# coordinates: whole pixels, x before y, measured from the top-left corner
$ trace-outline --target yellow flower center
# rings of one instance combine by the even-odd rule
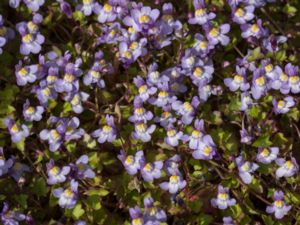
[[[116,33],[116,31],[115,30],[111,30],[109,33],[110,38],[111,37],[114,37]]]
[[[243,17],[245,14],[244,10],[240,8],[238,8],[235,13],[236,16],[239,17]]]
[[[234,81],[238,83],[241,83],[243,81],[243,77],[240,75],[238,74],[234,76]]]
[[[75,76],[72,74],[65,74],[64,79],[65,81],[69,82],[73,82],[75,80]]]
[[[158,95],[160,99],[161,98],[166,98],[168,95],[169,94],[165,91],[160,91]]]
[[[167,131],[167,135],[170,137],[171,135],[171,137],[175,136],[176,132],[174,129],[169,130]]]
[[[183,105],[185,110],[187,111],[191,111],[193,109],[192,105],[188,102],[185,102]]]
[[[48,87],[44,88],[42,91],[43,95],[47,97],[50,96],[51,91],[50,90]]]
[[[129,27],[128,30],[129,33],[134,33],[134,28],[133,27]]]
[[[287,74],[283,73],[280,75],[280,80],[283,81],[287,81],[288,79],[288,78]]]
[[[111,5],[106,3],[103,8],[106,13],[108,13],[112,11],[112,6]]]
[[[247,162],[243,164],[241,168],[243,171],[248,171],[250,168],[250,164],[251,163]]]
[[[170,182],[173,183],[178,183],[179,179],[180,178],[176,175],[172,175],[170,178]]]
[[[23,67],[19,70],[19,74],[22,76],[28,75],[27,74],[28,72],[26,68],[24,67]]]
[[[293,76],[289,78],[292,83],[297,83],[299,81],[299,77],[297,76]]]
[[[154,167],[150,164],[152,163],[148,163],[144,166],[144,170],[148,172],[150,172],[153,168]]]
[[[261,153],[262,156],[265,157],[269,156],[269,152],[270,153],[268,149],[266,148],[265,147]]]
[[[251,27],[251,31],[254,33],[257,33],[259,30],[259,28],[257,24],[253,24]]]
[[[266,80],[264,76],[262,76],[256,79],[256,84],[260,86],[263,86],[265,84]]]
[[[201,8],[200,8],[196,10],[195,13],[196,17],[204,16],[205,14],[205,9]]]
[[[135,225],[143,225],[143,222],[141,218],[136,218],[132,220],[132,224]]]
[[[103,127],[103,131],[106,133],[108,133],[112,131],[112,127],[108,125],[104,125]]]
[[[47,77],[47,82],[52,83],[56,81],[57,80],[57,76],[49,75]]]
[[[81,100],[79,95],[75,95],[71,101],[71,104],[74,105],[78,105],[80,103],[80,99]]]
[[[99,79],[100,77],[100,73],[97,71],[93,71],[95,70],[91,71],[91,76],[96,79]]]
[[[0,36],[4,36],[7,32],[7,28],[5,27],[0,27]]]
[[[150,19],[150,17],[146,15],[143,15],[139,17],[139,22],[142,23],[149,23]]]
[[[73,190],[68,189],[67,188],[64,192],[65,197],[70,198],[72,198],[74,195],[75,194],[71,191]]]
[[[126,157],[125,164],[128,165],[132,165],[134,161],[134,157],[131,155],[130,155]]]
[[[33,36],[30,34],[26,34],[23,38],[23,42],[28,43],[32,42],[33,40]]]
[[[60,135],[57,131],[53,129],[52,131],[51,129],[50,135],[56,140],[60,138]]]
[[[171,115],[170,112],[166,111],[162,113],[162,117],[165,118],[171,117],[169,116]]]
[[[147,90],[147,86],[145,85],[143,85],[139,87],[139,93],[141,94],[146,92]]]
[[[169,22],[173,21],[173,19],[172,15],[164,15],[163,18],[164,21]]]
[[[92,3],[92,0],[83,0],[83,4],[86,5],[88,5]]]
[[[132,42],[131,46],[130,44],[130,49],[133,50],[137,49],[139,45],[138,44],[137,42]]]
[[[283,108],[285,105],[286,104],[285,101],[281,100],[280,101],[279,100],[277,104],[278,108]]]
[[[193,130],[192,133],[192,137],[197,138],[198,138],[203,134],[198,130]]]
[[[293,169],[294,165],[291,160],[289,160],[285,162],[284,167],[288,169],[289,170]]]
[[[35,32],[38,28],[38,26],[31,21],[27,23],[27,26],[30,31]]]
[[[203,50],[207,48],[207,42],[205,41],[201,41],[199,44],[199,48]]]
[[[283,207],[283,201],[281,200],[276,200],[275,202],[275,206],[279,208]]]
[[[218,195],[218,199],[225,200],[229,199],[228,198],[228,194],[226,193],[219,193]]]
[[[269,65],[265,66],[265,71],[268,73],[272,71],[273,69],[273,65],[271,64],[267,64]]]
[[[124,57],[128,59],[129,59],[133,56],[132,55],[130,51],[125,51],[124,53]]]
[[[203,150],[203,152],[205,156],[209,156],[212,151],[212,148],[210,146],[206,146]]]
[[[26,109],[26,113],[31,114],[33,114],[35,111],[34,107],[31,106]]]
[[[215,28],[211,29],[211,31],[209,33],[210,36],[213,37],[217,37],[219,34],[219,30],[216,28]]]
[[[200,67],[196,67],[193,73],[194,76],[197,77],[201,77],[203,73],[203,71]]]
[[[140,132],[145,132],[146,131],[146,127],[144,123],[141,123],[137,125],[137,130]]]
[[[135,114],[139,115],[143,115],[145,111],[144,108],[139,107],[141,108],[136,108],[135,110]]]
[[[15,133],[19,131],[19,129],[16,123],[13,123],[15,124],[11,127],[11,131]]]
[[[50,174],[53,175],[57,175],[58,174],[60,170],[59,167],[55,166],[50,169]]]

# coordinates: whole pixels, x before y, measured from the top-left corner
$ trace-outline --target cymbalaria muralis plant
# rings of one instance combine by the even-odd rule
[[[300,180],[299,171],[300,149],[299,111],[300,77],[299,71],[300,55],[300,0],[158,0],[146,1],[112,0],[0,0],[0,223],[6,225],[31,224],[121,225],[207,225],[211,224],[238,225],[256,224],[279,225],[300,224]]]

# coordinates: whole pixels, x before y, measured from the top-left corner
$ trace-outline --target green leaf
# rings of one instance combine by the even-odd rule
[[[268,139],[270,139],[270,136],[268,135],[263,135],[259,137],[252,145],[254,147],[268,147],[272,145],[272,142]]]
[[[73,215],[74,219],[78,220],[85,212],[83,208],[82,210],[82,206],[79,202],[74,208],[72,212],[72,217]]]
[[[37,195],[38,196],[46,196],[49,190],[48,186],[46,184],[45,180],[41,177],[34,181],[35,182],[31,185],[32,193]]]
[[[101,203],[99,198],[100,197],[96,195],[92,195],[88,197],[86,201],[86,205],[87,204],[89,208],[96,210],[99,210],[101,207]]]

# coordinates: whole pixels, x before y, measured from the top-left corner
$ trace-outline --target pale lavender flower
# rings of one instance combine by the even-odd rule
[[[251,91],[253,98],[257,100],[258,99],[262,97],[262,96],[266,94],[267,90],[267,80],[263,69],[259,68],[255,70],[253,76]]]
[[[88,164],[89,158],[87,155],[81,155],[77,160],[75,164],[71,164],[71,166],[74,171],[74,175],[76,179],[94,178],[96,174],[95,173]]]
[[[19,222],[22,221],[26,220],[27,216],[24,214],[11,210],[9,210],[9,206],[7,202],[3,202],[3,206],[2,211],[0,214],[1,222],[2,220],[3,225],[19,225]]]
[[[279,152],[279,148],[277,147],[262,147],[258,149],[258,153],[256,157],[256,159],[257,161],[265,164],[269,164],[270,163],[276,159]]]
[[[288,96],[281,100],[277,101],[276,97],[275,99],[274,97],[272,101],[274,112],[277,114],[284,114],[288,112],[289,112],[291,107],[295,106],[295,102],[293,97],[292,96]]]
[[[10,169],[13,165],[14,164],[14,160],[11,158],[10,158],[6,160],[4,156],[3,148],[1,146],[0,148],[0,177],[1,177],[7,174]]]
[[[174,194],[175,194],[186,186],[187,182],[184,180],[183,179],[181,175],[175,173],[169,177],[169,182],[164,182],[159,185],[161,189],[169,191],[169,193]]]
[[[86,102],[90,95],[84,92],[69,92],[64,98],[65,101],[70,102],[70,103],[72,106],[73,111],[78,114],[82,113],[84,109],[82,105],[82,102]]]
[[[212,13],[213,12],[208,12],[205,6],[204,0],[195,0],[193,1],[195,10],[194,17],[190,18],[188,22],[191,24],[195,24],[202,25],[208,23],[208,22],[216,17],[216,14]]]
[[[176,155],[173,156],[165,161],[164,162],[164,169],[170,177],[173,174],[179,174],[180,172],[178,168],[180,164],[181,160],[180,156],[176,154]]]
[[[90,16],[93,12],[95,13],[99,13],[101,7],[100,7],[99,3],[93,0],[82,0],[82,4],[77,5],[76,9],[80,11],[82,11],[85,16]]]
[[[247,38],[251,37],[258,38],[258,39],[262,37],[266,36],[267,32],[267,30],[266,29],[262,27],[262,20],[258,19],[256,23],[250,24],[242,24],[241,27],[242,31],[241,35],[243,38]]]
[[[200,145],[200,141],[201,142],[203,137],[205,133],[204,128],[204,121],[202,120],[196,119],[194,123],[194,128],[191,135],[190,134],[189,141],[189,148],[194,150],[199,149]]]
[[[252,173],[256,170],[257,170],[259,166],[255,163],[243,160],[242,156],[240,156],[235,159],[237,160],[235,160],[238,167],[239,173],[239,175],[242,180],[245,184],[249,184],[251,183],[253,178],[251,174]]]
[[[139,98],[143,100],[143,102],[147,101],[150,97],[152,95],[155,93],[156,93],[157,89],[156,87],[152,87],[148,86],[144,80],[139,76],[138,76],[134,78],[133,81],[135,85],[138,89],[139,95],[138,93]]]
[[[142,38],[138,41],[134,41],[130,43],[123,41],[119,44],[119,56],[121,61],[124,62],[126,67],[137,60],[138,58],[147,54],[147,50],[145,47],[147,43],[147,39],[146,38]]]
[[[208,40],[211,44],[216,45],[219,43],[224,46],[228,45],[228,44],[230,40],[228,36],[225,35],[230,31],[230,25],[228,24],[222,24],[221,26],[217,27],[205,28],[206,36]]]
[[[299,167],[297,162],[295,158],[293,157],[292,156],[290,160],[285,160],[284,158],[280,158],[275,161],[278,166],[280,166],[276,171],[276,176],[277,178],[286,177],[290,177],[294,175],[299,172]]]
[[[32,83],[36,81],[37,77],[36,74],[38,69],[37,65],[25,66],[22,65],[22,61],[18,61],[20,62],[15,66],[15,72],[17,80],[17,84],[20,86],[24,86],[28,83]]]
[[[161,177],[161,170],[163,166],[163,162],[161,161],[157,161],[153,163],[145,163],[144,161],[142,166],[141,164],[141,174],[144,180],[148,182],[153,182],[154,179],[157,179]]]
[[[223,225],[235,225],[233,220],[232,217],[228,216],[229,217],[223,217]]]
[[[78,182],[74,180],[71,180],[70,185],[70,187],[64,190],[65,189],[61,188],[54,189],[52,193],[53,193],[54,197],[59,198],[59,206],[62,208],[68,208],[66,209],[74,208],[75,204],[76,205],[78,197]]]
[[[218,188],[218,193],[217,198],[213,198],[211,199],[211,203],[213,206],[218,208],[222,210],[227,209],[227,208],[236,204],[236,200],[234,198],[230,198],[229,193],[229,188],[225,187],[225,188],[221,185],[219,185]]]
[[[28,99],[26,99],[26,101],[24,105],[23,106],[23,115],[26,121],[40,121],[42,119],[42,115],[44,111],[44,108],[41,106],[34,107],[30,105],[30,103]]]
[[[193,44],[193,48],[201,57],[205,57],[206,56],[210,53],[213,48],[214,50],[214,45],[213,45],[210,43],[208,41],[204,36],[199,33],[196,33],[194,37],[195,39],[195,43]]]
[[[241,131],[240,129],[240,133],[241,139],[240,138],[241,143],[248,144],[248,145],[251,144],[251,143],[253,139],[253,138],[248,132],[246,129],[242,129]]]
[[[10,133],[12,142],[16,143],[21,141],[24,137],[25,138],[29,136],[29,130],[25,124],[21,124],[21,125],[16,123],[11,117],[7,117],[7,118],[3,120],[4,123],[7,127]]]
[[[109,115],[106,115],[106,124],[100,129],[95,130],[91,135],[93,136],[91,137],[97,138],[97,141],[102,144],[103,143],[107,141],[107,142],[111,142],[115,140],[117,135],[117,132],[116,127],[114,123],[114,117]]]
[[[116,13],[115,6],[110,3],[112,3],[115,1],[108,1],[110,2],[106,3],[102,6],[101,5],[98,14],[98,21],[101,23],[109,22],[113,22],[116,18],[118,13],[117,11]]]
[[[195,114],[200,103],[199,98],[196,96],[195,95],[192,99],[191,103],[189,102],[185,102],[177,101],[179,100],[173,102],[172,105],[173,110],[175,110],[177,114],[181,115],[181,120],[183,124],[188,125],[193,121]]]
[[[132,219],[131,225],[144,225],[144,222],[143,215],[139,207],[137,206],[133,207],[135,208],[129,208],[129,212]]]
[[[165,143],[174,147],[178,146],[179,145],[179,141],[181,140],[185,142],[188,138],[188,136],[183,134],[183,132],[182,131],[178,131],[173,127],[168,127],[167,130],[167,135],[164,139],[164,141]]]
[[[59,183],[62,183],[66,181],[66,175],[68,175],[70,171],[70,167],[68,166],[64,166],[61,168],[55,165],[55,163],[53,159],[51,159],[46,165],[47,169],[47,173],[48,177],[47,180],[47,184],[52,185]]]
[[[249,6],[245,6],[244,8],[240,7],[236,8],[235,6],[232,10],[232,20],[237,23],[240,24],[244,24],[251,20],[255,17],[254,13],[255,7],[251,5],[247,5]]]
[[[156,127],[157,126],[153,124],[149,127],[143,122],[139,122],[135,124],[135,129],[132,133],[132,137],[137,140],[141,140],[143,142],[149,142],[151,139],[151,134],[155,131]]]
[[[173,116],[171,112],[171,106],[169,105],[165,106],[163,108],[164,111],[160,114],[162,115],[158,117],[158,116],[154,118],[154,122],[160,123],[160,125],[166,129],[167,127],[171,126],[176,122],[176,118],[174,117]]]
[[[159,90],[157,98],[153,97],[152,97],[148,100],[150,104],[155,105],[159,107],[163,107],[169,104],[171,104],[176,100],[176,96],[171,96],[169,93],[169,88],[167,82],[162,83],[164,84],[158,85],[160,92]]]
[[[225,85],[232,91],[234,92],[238,90],[239,89],[242,91],[247,91],[250,87],[250,85],[248,81],[247,83],[246,76],[246,69],[242,67],[236,66],[236,73],[235,73],[233,78],[225,78],[224,81]]]
[[[250,94],[248,93],[250,92],[243,92],[241,95],[241,103],[240,110],[243,111],[247,111],[251,105],[252,106],[254,104]]]
[[[276,219],[281,219],[291,210],[292,206],[290,205],[286,205],[285,201],[284,200],[284,193],[281,191],[275,191],[273,196],[274,200],[274,201],[271,206],[267,206],[266,211],[267,213],[272,214],[274,213]]]
[[[26,4],[28,8],[34,12],[37,12],[42,5],[44,4],[45,0],[23,0],[25,4]]]
[[[142,100],[138,97],[137,96],[134,100],[134,114],[130,116],[128,120],[131,122],[135,123],[136,122],[143,122],[145,123],[153,118],[153,115],[151,111],[147,111],[143,106]]]
[[[144,218],[146,222],[145,225],[157,225],[163,223],[161,222],[166,222],[167,218],[165,211],[156,207],[153,198],[150,196],[144,198],[144,205],[145,207]]]
[[[217,149],[216,148],[215,144],[212,139],[210,135],[205,135],[199,143],[196,150],[193,151],[192,156],[196,159],[211,160],[216,154]]]

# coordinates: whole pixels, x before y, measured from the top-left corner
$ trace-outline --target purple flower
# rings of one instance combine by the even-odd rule
[[[209,52],[213,49],[214,49],[214,45],[208,42],[204,36],[198,33],[196,33],[194,37],[195,37],[195,42],[193,46],[193,48],[199,55],[204,57],[208,55]]]
[[[13,39],[15,35],[14,31],[10,28],[4,26],[4,21],[2,16],[0,13],[0,55],[1,55],[3,51],[2,48],[9,40],[9,39]]]
[[[282,158],[280,158],[275,161],[278,166],[280,166],[276,171],[276,176],[277,178],[286,177],[290,177],[297,173],[298,173],[299,169],[298,163],[294,157],[290,157],[292,158],[290,160],[286,160]]]
[[[251,174],[252,173],[256,170],[257,170],[259,166],[255,163],[243,160],[242,156],[240,156],[235,159],[237,160],[235,160],[238,167],[239,173],[239,175],[242,180],[245,184],[250,184],[252,182],[252,178],[253,178]]]
[[[70,185],[70,187],[64,190],[65,189],[61,188],[54,189],[52,193],[53,193],[54,197],[59,198],[59,206],[62,208],[68,208],[66,209],[74,208],[75,204],[76,205],[78,197],[78,182],[74,180],[71,180]]]
[[[253,100],[250,95],[249,92],[243,92],[241,95],[241,104],[240,109],[241,111],[245,111],[249,109],[249,107],[253,105]]]
[[[192,18],[190,18],[188,22],[191,24],[195,24],[202,25],[208,23],[208,22],[216,17],[217,16],[213,13],[212,12],[208,13],[206,8],[205,5],[204,0],[195,0],[193,1],[195,9],[194,17]]]
[[[0,214],[1,222],[2,220],[3,225],[19,225],[20,220],[21,221],[24,221],[27,217],[27,216],[21,213],[13,211],[14,210],[9,210],[9,206],[7,202],[3,202],[3,206],[2,211]]]
[[[17,162],[16,161],[11,169],[10,168],[9,174],[13,177],[15,181],[19,183],[21,179],[22,177],[23,179],[23,173],[28,172],[30,172],[31,171],[29,167],[27,165]]]
[[[186,102],[182,103],[181,101],[175,101],[172,103],[172,107],[177,113],[178,114],[182,116],[181,119],[182,123],[186,125],[189,125],[193,121],[197,108],[200,103],[199,99],[197,96],[193,96],[191,104],[190,102]]]
[[[288,85],[284,87],[281,88],[284,89],[280,91],[284,93],[285,94],[286,94],[290,92],[294,94],[298,94],[300,91],[300,79],[298,73],[298,66],[294,66],[290,63],[288,63],[285,67],[285,71],[288,76],[289,76]]]
[[[194,150],[192,154],[195,159],[211,160],[216,154],[217,149],[210,135],[205,135],[199,143],[196,150]]]
[[[216,45],[219,43],[224,46],[228,45],[229,41],[230,41],[229,37],[224,34],[227,34],[230,30],[230,25],[228,24],[224,24],[219,27],[205,28],[206,36],[208,40],[211,44]]]
[[[234,7],[232,11],[232,20],[237,23],[240,24],[244,24],[251,20],[255,17],[254,13],[255,7],[251,5],[248,5],[243,8],[241,7],[236,8]]]
[[[151,111],[145,111],[147,110],[143,107],[142,100],[138,97],[137,96],[134,100],[134,115],[130,116],[128,120],[131,122],[135,123],[136,122],[143,122],[145,123],[153,118],[153,115]]]
[[[60,8],[61,12],[63,12],[68,18],[72,18],[72,10],[71,5],[67,2],[63,0],[59,0],[60,4]]]
[[[184,135],[182,131],[179,131],[179,132],[173,127],[168,127],[167,130],[167,135],[164,139],[164,141],[165,143],[174,147],[178,146],[179,142],[179,140],[185,141],[189,138],[185,135]]]
[[[234,225],[234,221],[233,221],[232,217],[228,216],[230,217],[223,217],[223,225]]]
[[[218,193],[217,198],[212,198],[211,200],[211,204],[215,207],[219,208],[219,209],[223,210],[227,208],[236,204],[236,200],[234,198],[230,198],[229,193],[229,188],[225,188],[221,185],[219,185],[218,188]]]
[[[142,166],[141,164],[141,174],[144,180],[148,182],[153,182],[154,179],[157,179],[161,177],[161,170],[163,166],[163,162],[161,161],[157,161],[153,163],[146,163],[144,162]]]
[[[166,222],[167,218],[165,211],[156,207],[153,199],[150,195],[149,197],[145,197],[144,200],[145,211],[144,213],[145,225],[157,225],[162,223],[160,222]]]
[[[277,114],[284,114],[288,112],[289,112],[291,107],[295,106],[295,102],[293,97],[289,96],[287,97],[286,97],[282,100],[277,101],[275,98],[272,101],[274,112]]]
[[[32,10],[33,12],[37,12],[42,5],[44,4],[45,0],[23,0],[25,4],[26,4],[28,8]]]
[[[246,77],[246,69],[242,67],[236,66],[236,73],[234,76],[234,78],[225,78],[224,81],[225,85],[232,91],[234,92],[238,90],[239,89],[242,91],[246,91],[250,88],[250,84],[247,82]]]
[[[173,117],[171,111],[171,107],[170,105],[168,106],[163,107],[164,111],[162,112],[160,117],[156,117],[154,118],[154,122],[160,123],[160,125],[166,129],[168,128],[166,127],[172,126],[172,124],[176,122],[176,118]]]
[[[80,128],[76,129],[79,127],[80,123],[79,119],[76,117],[74,117],[70,119],[68,118],[50,117],[49,121],[53,124],[53,123],[57,123],[57,125],[55,129],[50,129],[52,130],[45,129],[41,131],[39,137],[43,140],[48,140],[49,146],[50,151],[56,151],[61,145],[64,141],[76,140],[82,137],[84,133],[84,130]]]
[[[130,15],[131,16],[126,16],[123,20],[123,22],[126,26],[133,27],[134,30],[139,31],[147,31],[156,21],[159,16],[160,13],[158,9],[150,9],[152,8],[145,6],[147,7],[136,8],[131,10]]]
[[[3,148],[1,146],[0,148],[0,177],[1,177],[8,173],[8,172],[13,165],[14,161],[11,158],[6,160],[4,156]]]
[[[32,92],[36,94],[38,99],[43,106],[46,106],[48,104],[48,100],[52,99],[56,99],[57,97],[57,93],[54,88],[53,86],[49,86],[45,80],[44,80],[40,82],[39,86],[35,86],[33,87]]]
[[[100,5],[96,2],[93,0],[82,0],[83,4],[79,4],[77,7],[77,11],[78,10],[82,11],[85,16],[89,16],[93,13],[91,12],[98,13],[100,10]]]
[[[132,132],[132,137],[137,140],[141,140],[143,142],[149,142],[151,139],[151,134],[155,131],[156,127],[157,126],[153,124],[149,127],[146,126],[148,125],[143,122],[139,122],[135,124],[135,131]]]
[[[164,182],[159,185],[161,189],[166,190],[168,190],[170,194],[175,194],[186,186],[187,183],[186,182],[179,173],[175,173],[169,177],[169,182]]]
[[[29,131],[26,125],[22,124],[22,125],[17,124],[11,117],[7,117],[7,118],[2,121],[6,124],[6,125],[10,133],[12,142],[16,143],[21,141],[24,137],[25,138],[29,136]]]
[[[52,158],[49,162],[49,163],[46,164],[48,177],[47,182],[49,185],[53,185],[58,183],[62,183],[66,181],[66,175],[68,175],[70,171],[70,167],[68,166],[63,166],[62,169],[55,165],[54,161]]]
[[[189,138],[189,148],[194,150],[199,149],[200,145],[201,142],[205,132],[204,129],[204,121],[202,120],[196,119],[194,123],[194,130],[192,132],[191,136]]]
[[[19,62],[15,67],[16,72],[15,72],[17,80],[17,84],[20,86],[23,86],[27,84],[28,83],[34,83],[37,78],[36,74],[38,69],[37,65],[27,66],[22,66],[22,62],[20,60]]]
[[[253,98],[257,100],[257,99],[261,98],[261,96],[265,95],[267,91],[267,82],[264,71],[263,69],[259,68],[254,71],[253,77],[251,90]]]
[[[111,5],[110,2],[112,2],[112,3],[115,1],[109,1],[109,3],[104,4],[104,7],[100,6],[98,20],[101,23],[109,22],[113,22],[116,19],[118,11],[117,13],[115,10],[115,6]]]
[[[253,139],[254,138],[250,135],[249,134],[247,130],[243,129],[241,131],[240,129],[241,143],[247,144],[251,144],[251,143]]]
[[[281,191],[275,191],[273,196],[274,200],[274,201],[271,206],[267,206],[266,211],[267,213],[272,214],[274,213],[276,219],[281,219],[289,212],[292,207],[292,206],[286,204],[284,200],[284,193]]]
[[[9,3],[10,7],[15,8],[17,8],[19,5],[21,1],[22,0],[9,0]]]
[[[180,172],[178,168],[180,164],[179,164],[181,160],[180,156],[176,154],[177,155],[175,155],[168,159],[164,162],[164,169],[170,177],[173,174],[179,174]]]
[[[135,156],[131,155],[126,156],[125,151],[123,150],[121,150],[119,155],[117,156],[119,160],[120,160],[127,171],[129,175],[135,175],[141,168],[142,161],[144,161],[144,155],[143,151],[140,151],[136,152]]]
[[[70,102],[72,106],[73,111],[78,114],[82,113],[84,109],[82,105],[82,102],[85,102],[88,98],[89,96],[90,95],[84,92],[70,92],[65,96],[64,100]]]
[[[200,86],[198,89],[198,94],[201,101],[202,102],[206,102],[209,97],[210,97],[212,93],[212,89],[211,85],[208,84],[204,86]]]
[[[134,41],[130,43],[124,41],[119,44],[119,52],[120,60],[125,63],[125,66],[127,66],[134,62],[141,56],[143,56],[147,54],[147,50],[145,47],[146,43],[147,45],[147,40],[146,38],[142,38],[138,41]]]
[[[78,179],[93,178],[95,177],[95,173],[88,164],[89,159],[87,155],[82,155],[76,162],[74,166],[72,163],[72,169],[75,170],[75,177]]]
[[[152,96],[149,100],[149,104],[150,102],[151,104],[159,107],[163,107],[167,105],[167,104],[171,104],[176,100],[176,96],[170,96],[169,92],[168,91],[169,88],[167,83],[165,81],[162,85],[158,85],[160,90],[158,93],[158,94],[157,98],[153,97]]]
[[[102,71],[102,67],[98,64],[97,64],[93,66],[84,77],[83,80],[83,81],[86,86],[89,86],[91,84],[98,84],[96,85],[100,88],[104,88],[105,87],[105,83],[103,79],[102,78],[103,76]]]
[[[278,76],[277,71],[278,71],[276,66],[274,67],[270,60],[271,59],[265,59],[267,60],[262,60],[261,65],[262,63],[262,68],[264,69],[265,75],[268,78],[272,80],[276,78]]]
[[[144,80],[139,76],[138,76],[133,79],[133,81],[134,83],[138,89],[139,94],[138,95],[140,99],[144,102],[148,100],[150,96],[156,93],[157,89],[156,87],[152,87],[148,86]]]
[[[211,60],[208,60],[205,64],[203,60],[198,60],[195,64],[193,68],[190,73],[188,73],[193,83],[199,87],[207,84],[211,81],[213,77],[214,69],[213,64]]]
[[[277,147],[271,147],[267,148],[265,147],[261,147],[260,149],[259,147],[258,153],[256,157],[256,159],[257,161],[265,164],[269,164],[270,163],[276,159],[279,152],[279,148]]]
[[[143,215],[139,207],[137,206],[133,207],[135,208],[129,208],[129,212],[132,219],[132,220],[131,224],[134,225],[144,225],[144,222]]]
[[[24,105],[23,106],[23,115],[26,121],[40,121],[42,119],[42,115],[44,111],[44,108],[41,106],[34,107],[30,105],[30,103],[28,99],[26,99],[26,101]]]
[[[114,117],[109,115],[106,115],[106,124],[100,129],[95,130],[91,135],[93,136],[91,137],[97,138],[97,141],[102,144],[103,143],[107,141],[108,142],[112,142],[116,139],[117,133],[116,127],[114,123]]]
[[[256,23],[250,24],[242,24],[241,26],[242,32],[241,36],[244,38],[254,37],[259,39],[260,38],[267,35],[267,30],[262,27],[262,22],[259,18]]]
[[[263,45],[265,49],[273,53],[278,51],[279,49],[279,44],[284,43],[287,41],[287,37],[283,36],[281,36],[269,35],[268,37],[263,40]]]

